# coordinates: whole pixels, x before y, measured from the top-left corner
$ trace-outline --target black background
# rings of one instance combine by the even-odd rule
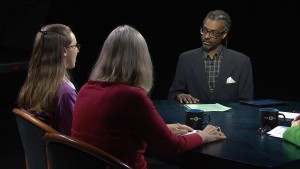
[[[77,59],[76,67],[72,72],[75,81],[79,89],[87,80],[91,69],[96,60],[102,45],[108,34],[116,27],[122,24],[130,24],[139,30],[147,41],[154,65],[155,79],[155,85],[151,94],[152,99],[166,99],[168,91],[173,79],[179,54],[185,51],[196,48],[201,46],[199,29],[206,14],[211,10],[222,9],[229,13],[233,22],[229,36],[229,48],[239,51],[249,56],[252,62],[254,76],[255,94],[256,99],[264,98],[284,100],[299,100],[299,76],[300,72],[298,63],[299,57],[299,34],[300,8],[295,0],[276,1],[256,0],[231,1],[225,0],[211,0],[207,1],[197,0],[193,1],[183,0],[160,0],[142,1],[111,0],[103,1],[75,0],[71,1],[55,0],[0,0],[0,7],[0,126],[3,138],[0,145],[0,149],[5,151],[5,158],[0,159],[2,168],[24,168],[25,164],[23,150],[14,117],[11,112],[12,107],[16,100],[17,94],[26,76],[26,71],[6,72],[1,71],[3,66],[12,63],[29,60],[35,34],[44,24],[62,23],[71,27],[77,38],[78,43],[83,44]]]
[[[130,24],[140,31],[147,41],[154,66],[155,82],[151,95],[152,99],[166,99],[168,91],[173,79],[179,54],[185,51],[196,48],[201,46],[199,29],[205,16],[210,10],[221,9],[229,13],[232,20],[232,26],[229,35],[228,47],[241,52],[249,56],[252,63],[254,76],[255,94],[255,99],[266,98],[285,100],[299,100],[299,66],[298,62],[299,52],[299,12],[300,8],[291,1],[255,1],[251,0],[237,1],[212,0],[208,1],[189,1],[185,0],[171,1],[125,1],[113,1],[89,1],[27,0],[1,0],[0,5],[0,29],[1,63],[29,60],[32,45],[35,33],[45,24],[56,23],[62,23],[71,27],[76,36],[78,41],[82,46],[77,58],[76,68],[72,72],[75,82],[79,89],[87,80],[91,69],[96,60],[104,41],[109,33],[116,27],[122,24]],[[5,73],[0,74],[1,82],[1,102],[14,102],[18,91],[26,76],[26,72]]]

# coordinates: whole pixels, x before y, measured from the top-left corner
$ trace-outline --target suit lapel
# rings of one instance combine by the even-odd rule
[[[223,54],[222,62],[221,62],[219,74],[218,79],[217,79],[213,98],[215,98],[222,90],[225,87],[227,78],[231,76],[230,75],[232,71],[232,66],[231,66],[233,61],[232,58],[228,57],[225,57],[224,53],[225,55],[226,50],[224,50],[222,56]]]
[[[200,85],[200,86],[205,93],[205,94],[208,98],[210,95],[208,84],[207,81],[208,83],[207,77],[205,71],[205,67],[204,62],[202,49],[201,51],[200,49],[193,59],[191,64],[193,65],[192,68],[196,78],[195,80],[197,80]]]

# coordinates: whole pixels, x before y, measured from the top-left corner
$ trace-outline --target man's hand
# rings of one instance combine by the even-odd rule
[[[182,94],[178,94],[176,97],[176,98],[180,103],[191,104],[200,102],[200,100],[196,98],[195,98],[189,94],[188,94],[180,93]]]

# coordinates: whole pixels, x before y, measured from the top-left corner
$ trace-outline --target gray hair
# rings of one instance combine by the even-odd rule
[[[203,22],[204,24],[205,20],[209,19],[211,20],[215,20],[219,21],[220,20],[224,21],[224,27],[223,31],[229,32],[231,25],[231,21],[230,17],[227,13],[222,10],[213,10],[215,11],[210,11],[206,16]]]
[[[151,90],[153,83],[153,68],[151,58],[148,49],[147,43],[143,37],[137,30],[132,27],[127,25],[123,25],[116,28],[111,32],[105,41],[97,61],[94,66],[90,76],[90,80],[98,80],[108,82],[124,82],[130,85],[142,88],[147,92]]]

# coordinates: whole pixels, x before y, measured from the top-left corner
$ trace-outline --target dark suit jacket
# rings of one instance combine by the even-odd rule
[[[204,60],[202,48],[198,48],[193,50],[182,53],[179,57],[175,77],[169,92],[168,99],[175,99],[179,93],[185,93],[190,94],[201,101],[208,100],[229,100],[233,101],[244,100],[253,100],[253,82],[252,67],[250,59],[245,55],[236,51],[228,49],[225,47],[222,48],[223,58],[220,67],[220,71],[216,84],[214,92],[209,91],[207,75],[206,76],[205,69]],[[227,82],[230,77],[236,82],[234,83]]]

